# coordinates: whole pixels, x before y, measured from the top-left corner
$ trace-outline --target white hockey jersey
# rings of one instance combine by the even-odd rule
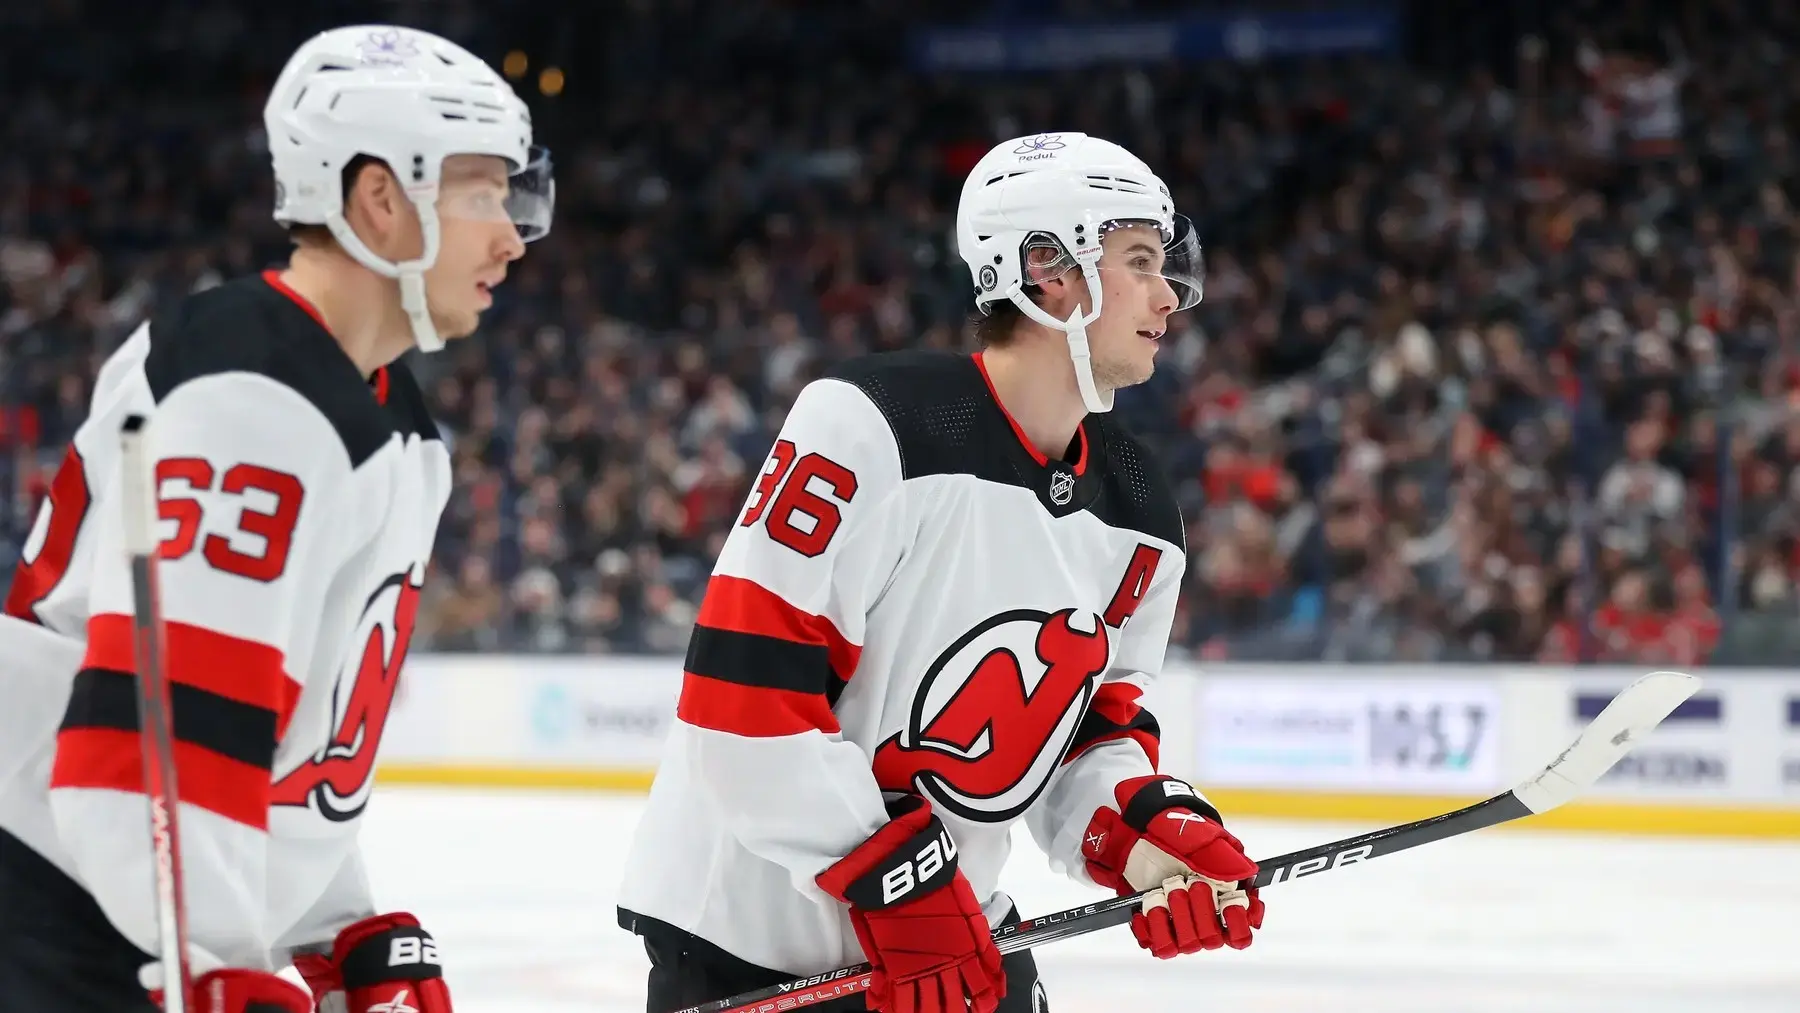
[[[449,459],[415,382],[399,363],[365,379],[310,307],[270,272],[200,293],[138,329],[102,367],[87,420],[68,450],[11,585],[0,632],[0,825],[85,887],[124,937],[148,952],[155,952],[152,859],[139,744],[130,619],[132,605],[118,494],[118,431],[125,414],[144,413],[160,499],[160,568],[191,941],[234,966],[279,970],[295,947],[328,943],[341,927],[374,913],[355,844],[358,821],[369,796],[376,751],[411,635],[421,583],[451,482]]]
[[[1078,845],[1094,809],[1114,803],[1115,784],[1156,770],[1158,726],[1137,703],[1145,681],[1161,669],[1185,561],[1183,526],[1173,497],[1142,445],[1105,415],[1088,415],[1064,460],[1048,460],[1029,445],[994,395],[980,356],[907,351],[862,359],[803,389],[717,562],[690,645],[676,722],[624,871],[618,913],[627,930],[655,920],[695,935],[754,965],[799,976],[864,960],[843,905],[818,889],[813,879],[886,822],[885,798],[904,791],[926,795],[957,843],[960,867],[993,922],[1012,906],[997,887],[1013,823],[1022,817],[1057,869],[1088,883]]]

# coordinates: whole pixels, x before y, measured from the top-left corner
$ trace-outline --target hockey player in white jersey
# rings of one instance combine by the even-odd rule
[[[142,413],[159,493],[161,588],[195,997],[188,1006],[216,1013],[333,1010],[450,1013],[434,941],[412,915],[374,907],[355,842],[384,725],[410,639],[422,579],[451,484],[450,459],[400,354],[470,334],[525,242],[547,232],[554,200],[547,156],[534,147],[527,107],[482,60],[444,39],[408,28],[366,26],[329,30],[300,46],[273,87],[264,113],[281,221],[299,245],[288,267],[200,292],[137,330],[101,369],[88,419],[75,436],[12,582],[0,628],[0,1009],[10,1013],[130,1013],[151,1009],[159,981],[152,859],[135,702],[131,596],[121,532],[117,439],[123,417]]]
[[[1028,950],[1000,958],[990,928],[1018,913],[997,886],[1013,823],[1021,818],[1059,870],[1122,894],[1157,889],[1133,921],[1139,943],[1159,957],[1251,942],[1262,901],[1235,885],[1256,870],[1213,806],[1189,785],[1158,773],[1157,723],[1138,703],[1143,685],[1161,669],[1185,563],[1184,526],[1171,493],[1143,447],[1108,415],[1114,390],[1149,379],[1169,316],[1201,299],[1200,247],[1160,179],[1121,146],[1076,132],[1006,140],[980,160],[962,190],[956,233],[982,311],[983,351],[973,356],[910,351],[862,358],[803,389],[718,560],[691,641],[675,725],[623,876],[620,924],[642,936],[651,959],[649,1011],[662,1013],[866,960],[875,966],[867,997],[845,997],[828,983],[796,1000],[822,1008],[944,1013],[1042,1010],[1043,998]]]

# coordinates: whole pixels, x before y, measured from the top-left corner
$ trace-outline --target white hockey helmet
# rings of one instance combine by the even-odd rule
[[[1199,243],[1189,220],[1176,213],[1167,186],[1138,158],[1118,144],[1077,132],[1039,134],[1005,141],[991,149],[972,170],[962,190],[957,217],[958,250],[971,271],[977,306],[985,313],[997,301],[1008,300],[1033,321],[1066,332],[1078,387],[1089,412],[1111,410],[1113,394],[1096,390],[1086,329],[1101,315],[1103,295],[1097,269],[1106,232],[1127,225],[1154,225],[1161,234],[1166,258],[1158,273],[1172,284],[1180,311],[1199,303],[1203,294],[1203,268]],[[1025,270],[1028,249],[1059,249],[1051,269],[1081,268],[1093,303],[1085,316],[1079,304],[1067,320],[1059,320],[1031,300]]]
[[[547,150],[533,146],[530,111],[509,85],[476,55],[436,35],[404,27],[367,25],[332,29],[311,38],[293,54],[272,89],[263,112],[276,183],[275,219],[283,224],[324,224],[349,255],[371,270],[399,281],[402,302],[419,349],[433,352],[444,345],[429,317],[423,275],[437,260],[441,232],[435,205],[443,160],[459,153],[505,158],[512,172],[506,211],[526,243],[548,234],[554,203],[554,184]],[[343,215],[342,171],[359,154],[379,159],[393,171],[420,213],[424,249],[418,259],[395,263],[376,256],[350,228]]]

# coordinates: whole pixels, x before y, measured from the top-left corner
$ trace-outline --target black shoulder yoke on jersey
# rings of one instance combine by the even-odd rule
[[[971,356],[939,351],[911,350],[866,356],[844,363],[825,375],[859,387],[879,409],[892,428],[906,479],[938,474],[966,474],[984,480],[1031,489],[1049,513],[1060,517],[1086,509],[1111,526],[1139,531],[1184,547],[1184,528],[1172,491],[1148,451],[1121,425],[1106,415],[1089,414],[1064,458],[1040,463],[1017,435],[1009,418],[992,394],[980,369]]]
[[[184,382],[233,371],[260,374],[294,390],[324,414],[342,440],[353,467],[359,466],[396,434],[439,438],[419,388],[403,364],[393,363],[372,388],[309,307],[261,276],[239,279],[188,297],[171,310],[150,320],[150,346],[144,368],[153,398],[158,402]]]

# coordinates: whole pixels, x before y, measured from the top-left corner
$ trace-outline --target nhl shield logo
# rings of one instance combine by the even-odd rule
[[[1054,504],[1059,506],[1066,505],[1072,500],[1075,482],[1075,477],[1070,473],[1058,470],[1052,474],[1049,486],[1049,497]]]

